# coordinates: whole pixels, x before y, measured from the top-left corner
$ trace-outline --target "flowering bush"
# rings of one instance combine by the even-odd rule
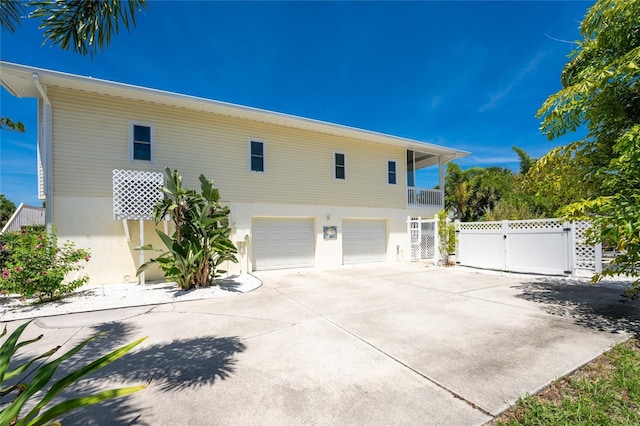
[[[77,288],[85,284],[89,279],[86,274],[72,280],[64,281],[68,273],[84,268],[78,263],[82,261],[89,262],[90,254],[86,249],[76,249],[73,243],[67,242],[58,247],[56,234],[47,234],[43,226],[32,226],[0,236],[0,267],[2,274],[0,278],[0,291],[7,293],[16,293],[26,297],[37,297],[40,302],[58,299]]]

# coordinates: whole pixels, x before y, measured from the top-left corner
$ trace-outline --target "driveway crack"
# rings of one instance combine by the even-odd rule
[[[286,297],[293,302],[297,304],[331,324],[337,328],[350,335],[390,359],[404,367],[448,393],[455,398],[461,400],[472,408],[492,418],[496,417],[488,411],[454,391],[418,370],[392,355],[370,342],[337,323],[331,319],[319,313],[295,299],[291,298],[290,296],[275,289],[279,293]]]

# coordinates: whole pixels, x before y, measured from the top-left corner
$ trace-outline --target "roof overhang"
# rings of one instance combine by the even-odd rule
[[[0,84],[13,95],[22,98],[38,98],[40,95],[33,80],[36,73],[42,84],[48,87],[59,87],[141,101],[216,114],[327,134],[402,147],[441,158],[443,162],[467,156],[468,152],[429,143],[312,119],[186,95],[66,73],[0,61]],[[434,165],[439,163],[436,157]]]

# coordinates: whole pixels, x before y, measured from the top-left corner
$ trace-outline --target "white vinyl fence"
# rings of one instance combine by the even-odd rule
[[[590,225],[585,222],[568,223],[555,219],[529,220],[489,222],[456,222],[458,244],[456,255],[456,263],[467,266],[504,271],[556,275],[570,274],[574,275],[580,272],[600,272],[602,267],[602,245],[590,246],[585,243],[585,232]]]
[[[45,225],[45,209],[26,205],[22,202],[0,232],[1,233],[9,232],[19,230],[26,226],[35,225]]]

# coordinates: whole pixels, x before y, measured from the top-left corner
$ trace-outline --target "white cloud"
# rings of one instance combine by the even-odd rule
[[[482,113],[488,110],[495,108],[501,100],[509,94],[519,82],[536,69],[542,60],[548,53],[547,51],[539,51],[527,64],[509,84],[496,93],[492,93],[488,101],[479,108],[478,112]]]

